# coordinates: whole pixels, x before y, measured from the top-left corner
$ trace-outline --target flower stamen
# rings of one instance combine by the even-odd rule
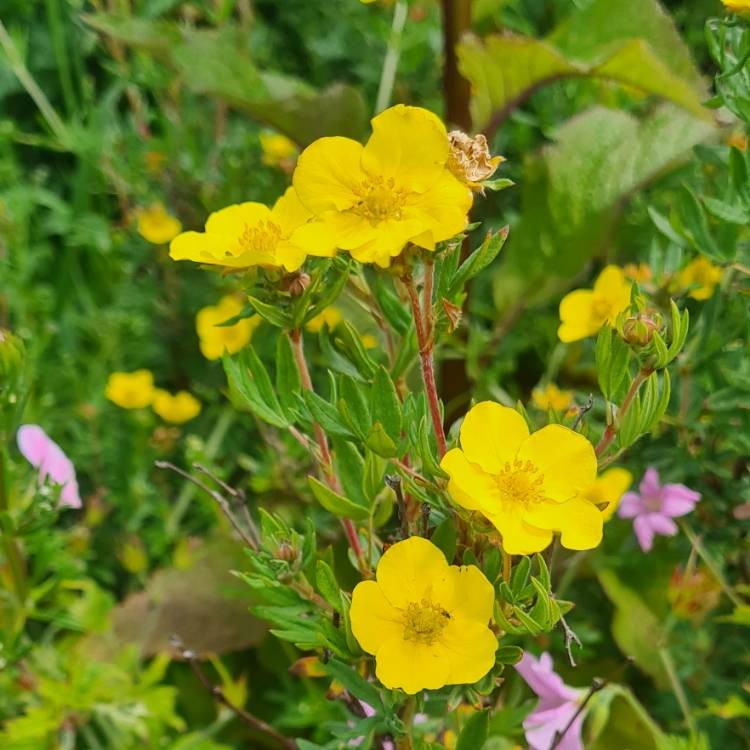
[[[393,178],[384,178],[380,176],[375,176],[363,181],[353,189],[359,199],[352,209],[354,213],[366,219],[374,225],[386,219],[401,220],[401,214],[406,198],[406,191],[397,187]]]
[[[512,463],[506,461],[500,473],[496,475],[496,481],[504,501],[521,504],[526,506],[540,502],[544,500],[543,488],[544,476],[531,461],[522,461],[515,458]]]
[[[410,602],[404,613],[404,640],[430,645],[438,639],[450,619],[450,614],[439,605],[424,598],[419,602]]]
[[[239,239],[239,245],[242,252],[254,252],[260,254],[264,254],[273,253],[278,243],[281,236],[281,227],[273,221],[265,220],[253,225],[245,224],[244,230]]]

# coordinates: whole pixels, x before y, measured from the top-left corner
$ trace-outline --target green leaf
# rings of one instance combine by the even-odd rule
[[[450,516],[446,518],[436,527],[431,536],[431,540],[444,554],[449,564],[452,564],[456,553],[457,545],[457,532],[455,522],[453,518]]]
[[[606,243],[623,205],[630,195],[691,156],[691,147],[712,135],[713,126],[670,105],[661,105],[641,121],[625,112],[595,107],[573,118],[556,131],[554,144],[546,147],[526,165],[520,218],[511,235],[494,279],[494,299],[500,314],[507,313],[520,299],[531,305],[560,294],[567,284]]]
[[[479,248],[473,252],[459,268],[451,282],[449,296],[452,296],[462,290],[467,281],[475,277],[488,266],[497,257],[504,246],[509,234],[509,227],[505,226],[496,233],[489,232]]]
[[[370,394],[370,410],[373,422],[379,422],[392,442],[396,445],[400,442],[402,427],[402,418],[401,403],[395,386],[387,370],[381,365],[375,373]]]
[[[523,649],[517,646],[501,646],[496,653],[496,662],[503,664],[507,664],[512,665],[518,663],[523,657],[524,652]]]
[[[369,431],[366,438],[366,446],[379,455],[385,458],[390,458],[395,456],[397,451],[397,446],[387,434],[380,422],[375,422]]]
[[[360,376],[364,379],[368,379],[372,378],[377,369],[375,364],[362,343],[361,337],[354,327],[348,321],[344,321],[338,325],[333,335],[334,339],[344,351],[349,359],[355,366]]]
[[[487,738],[489,715],[489,709],[473,713],[465,723],[457,741],[456,750],[480,750],[485,743]]]
[[[670,19],[655,0],[595,0],[575,12],[545,40],[516,36],[506,33],[490,36],[482,41],[472,36],[465,37],[458,46],[459,63],[462,74],[472,83],[472,111],[475,128],[482,129],[490,122],[500,123],[529,95],[540,87],[566,77],[586,77],[611,80],[669,100],[698,116],[706,116],[702,104],[706,91],[699,72],[692,63],[689,52]]]
[[[277,327],[284,329],[288,329],[292,328],[290,316],[276,306],[266,303],[251,295],[248,295],[248,300],[257,314],[269,323]]]
[[[341,270],[333,283],[326,284],[324,292],[306,312],[300,326],[315,317],[338,299],[349,277],[351,265],[348,262]]]
[[[645,603],[638,594],[625,586],[610,569],[598,569],[598,578],[607,596],[614,604],[615,612],[612,624],[612,634],[617,644],[625,655],[631,657],[639,667],[653,678],[658,688],[667,689],[669,684],[665,669],[659,654],[659,649],[665,641],[666,634],[660,620]]]
[[[276,393],[286,415],[291,421],[297,409],[297,395],[302,392],[301,380],[292,349],[291,343],[286,335],[278,335],[276,351]]]
[[[280,404],[274,392],[268,373],[252,347],[246,347],[236,359],[224,354],[222,361],[230,385],[252,412],[271,425],[284,428],[289,424],[283,412]]]
[[[372,450],[368,450],[365,457],[362,490],[365,498],[371,506],[376,498],[385,490],[384,475],[388,462],[382,457]]]
[[[324,399],[312,391],[305,391],[304,396],[306,404],[313,418],[330,437],[341,437],[349,439],[355,437],[355,433],[344,424],[338,410]]]
[[[364,459],[357,448],[350,442],[334,438],[332,442],[334,453],[334,464],[345,493],[359,504],[363,506],[369,506],[367,499],[364,495],[362,489],[364,483],[365,465]]]
[[[372,424],[369,406],[365,396],[363,386],[357,383],[352,377],[343,375],[340,382],[338,407],[343,419],[354,432],[363,438],[367,435]]]
[[[324,560],[317,560],[315,568],[316,579],[316,583],[318,590],[323,597],[336,611],[341,612],[341,596],[340,588],[333,572],[329,565]]]
[[[369,510],[361,505],[356,504],[347,498],[335,492],[312,476],[308,476],[308,482],[315,497],[322,507],[334,515],[360,522],[367,520],[369,517]]]
[[[331,678],[335,679],[343,685],[345,689],[355,697],[365,702],[373,708],[382,710],[384,706],[379,692],[372,684],[368,682],[357,672],[349,666],[335,659],[331,659],[326,666],[326,670]]]

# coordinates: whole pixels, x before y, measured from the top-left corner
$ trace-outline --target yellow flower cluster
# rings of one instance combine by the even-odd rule
[[[545,412],[551,410],[561,412],[566,412],[573,404],[573,392],[568,390],[561,390],[555,383],[550,383],[543,388],[535,388],[532,392],[532,403],[539,409]]]
[[[201,403],[187,391],[179,391],[175,395],[155,387],[152,373],[144,368],[131,372],[114,372],[109,375],[105,390],[106,398],[123,409],[142,409],[150,406],[156,414],[165,421],[175,424],[182,424],[196,417],[201,412]]]
[[[440,119],[426,109],[397,104],[372,119],[372,134],[365,145],[344,137],[323,137],[303,150],[293,174],[293,184],[271,209],[259,203],[249,202],[230,206],[209,215],[204,232],[189,231],[178,235],[170,244],[171,258],[235,268],[263,267],[283,268],[290,272],[299,269],[307,256],[331,257],[339,250],[346,250],[357,260],[386,267],[409,243],[432,252],[437,244],[464,231],[473,199],[471,190],[496,169],[501,159],[489,155],[484,138],[461,138],[448,132]],[[265,161],[277,163],[294,155],[293,144],[278,140],[284,136],[268,136],[261,140]]]
[[[159,245],[168,243],[182,231],[182,224],[177,218],[168,213],[162,203],[154,203],[149,207],[138,212],[137,217],[137,229],[140,235],[149,242]]]
[[[352,631],[363,650],[375,656],[377,678],[388,688],[400,688],[410,695],[425,689],[437,689],[446,685],[472,683],[480,679],[494,666],[497,638],[488,626],[492,613],[495,596],[493,586],[476,566],[450,566],[441,551],[427,539],[411,537],[388,548],[377,565],[376,580],[361,581],[353,590],[350,614]]]
[[[706,300],[711,298],[722,277],[722,269],[703,257],[699,257],[688,263],[677,276],[677,287],[682,290],[687,290],[690,297],[699,300]]]

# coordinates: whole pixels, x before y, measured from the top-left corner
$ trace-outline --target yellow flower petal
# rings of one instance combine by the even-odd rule
[[[491,618],[494,604],[494,589],[492,585],[480,570],[475,566],[459,566],[451,565],[441,577],[434,582],[432,592],[434,599],[446,610],[450,613],[452,622],[459,618],[464,622],[473,621],[485,626]]]
[[[562,342],[567,343],[579,340],[597,333],[602,324],[592,318],[592,308],[594,297],[592,290],[576,290],[563,297],[559,309],[561,324],[558,330],[558,336]]]
[[[452,665],[444,647],[437,642],[430,645],[406,641],[399,637],[387,641],[376,653],[376,676],[384,686],[390,689],[400,688],[410,695],[425,689],[438,689],[447,684]]]
[[[459,449],[452,449],[446,453],[441,462],[440,466],[450,477],[447,489],[453,500],[463,507],[472,510],[490,509],[496,507],[500,501],[499,491],[496,483],[492,476],[484,471],[477,465],[469,462],[464,452]]]
[[[375,263],[384,268],[389,266],[393,257],[399,255],[411,238],[420,231],[421,225],[412,220],[405,221],[388,218],[371,227],[372,231],[372,239],[356,247],[346,248],[350,250],[350,254],[357,260],[364,263]],[[352,244],[350,240],[347,244]]]
[[[594,293],[606,298],[612,301],[614,307],[620,310],[627,306],[630,301],[630,296],[631,284],[626,277],[622,268],[614,265],[608,265],[601,272],[597,278],[593,289]]]
[[[547,425],[527,438],[518,450],[518,460],[523,461],[530,461],[538,471],[543,474],[543,493],[549,499],[559,502],[563,502],[579,494],[595,480],[597,471],[597,458],[592,444],[580,434],[560,425]]]
[[[427,540],[420,537],[411,537],[390,547],[379,561],[376,576],[385,597],[396,607],[405,607],[411,602],[421,601],[429,592],[432,586],[432,581],[446,574],[448,563],[440,549]]]
[[[266,205],[256,202],[247,202],[231,205],[210,214],[205,225],[206,234],[216,234],[237,237],[241,236],[248,226],[252,226],[261,221],[266,221],[271,218],[271,212]]]
[[[372,120],[372,134],[365,147],[362,156],[362,167],[368,174],[393,179],[397,185],[407,184],[416,192],[423,192],[432,186],[444,170],[450,151],[448,135],[444,125],[437,116],[423,108],[401,105],[397,105],[382,112]]]
[[[448,654],[450,662],[450,670],[446,684],[472,684],[484,677],[495,664],[495,654],[498,644],[497,638],[487,625],[476,621],[452,617],[442,634],[441,642]]]
[[[523,517],[523,506],[509,503],[504,503],[498,507],[495,513],[486,513],[487,518],[495,526],[502,536],[502,546],[506,553],[513,555],[520,554],[527,555],[544,550],[551,543],[553,536],[552,531],[541,529],[526,523]]]
[[[592,549],[601,542],[602,536],[603,518],[601,512],[588,500],[574,498],[564,503],[546,502],[531,505],[525,510],[523,516],[526,522],[540,528],[561,532],[561,545],[569,549],[578,550]]]
[[[353,589],[350,613],[352,632],[363,650],[371,654],[376,654],[378,650],[386,641],[401,637],[404,629],[401,612],[392,605],[384,596],[380,584],[374,581],[362,581]]]
[[[474,406],[465,417],[460,430],[460,440],[462,448],[468,460],[479,465],[485,471],[492,474],[499,473],[506,462],[512,462],[521,444],[529,435],[528,427],[524,418],[513,409],[493,402],[485,401]]]
[[[248,254],[242,252],[238,245],[236,238],[224,235],[214,234],[207,234],[190,231],[178,235],[170,244],[170,257],[174,260],[188,260],[199,263],[213,265],[224,265],[228,267],[245,267]],[[268,256],[270,262],[273,256]]]
[[[293,187],[289,187],[282,196],[277,199],[270,212],[270,218],[282,229],[282,236],[289,236],[296,229],[307,222],[312,216],[311,212],[302,204],[296,192]]]
[[[607,504],[601,514],[605,522],[611,518],[615,512],[623,495],[629,488],[633,481],[633,476],[628,470],[620,467],[612,467],[603,473],[588,487],[581,493],[580,497],[596,505]]]
[[[340,137],[325,137],[317,140],[303,151],[299,158],[293,177],[293,185],[302,203],[312,212],[317,215],[329,210],[344,210],[350,208],[358,199],[354,189],[366,178],[360,166],[363,147],[354,140]]]

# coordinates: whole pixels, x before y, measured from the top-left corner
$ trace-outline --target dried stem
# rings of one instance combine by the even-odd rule
[[[556,732],[551,746],[548,750],[556,750],[559,746],[567,733],[578,718],[582,713],[593,696],[605,687],[606,682],[598,678],[594,678],[588,692],[583,700],[579,705],[576,711],[563,729]]]
[[[207,691],[211,694],[216,701],[230,710],[249,727],[273,739],[278,747],[287,750],[298,750],[298,746],[294,740],[283,735],[271,725],[230,701],[220,686],[213,684],[203,670],[202,666],[193,651],[187,649],[178,637],[172,636],[171,641],[172,645],[178,650],[181,656],[189,665],[196,677]]]
[[[447,444],[442,419],[434,372],[433,351],[434,343],[432,327],[432,308],[431,301],[427,303],[427,291],[431,294],[432,286],[433,264],[427,264],[425,282],[425,311],[430,313],[424,316],[413,278],[409,275],[405,275],[402,279],[408,293],[414,318],[424,385],[431,417],[438,447],[439,459],[443,457],[447,451]]]
[[[333,490],[338,493],[342,492],[339,480],[334,470],[332,458],[326,435],[321,426],[313,421],[313,428],[320,453],[321,463],[326,479]],[[313,385],[303,350],[302,334],[299,328],[288,332],[289,337],[302,384],[305,390],[313,391]],[[343,518],[341,522],[350,547],[355,555],[360,572],[364,577],[369,577],[370,573],[355,527],[351,519]]]

